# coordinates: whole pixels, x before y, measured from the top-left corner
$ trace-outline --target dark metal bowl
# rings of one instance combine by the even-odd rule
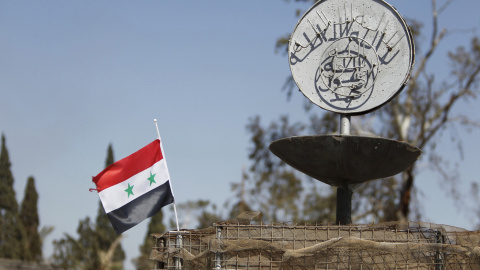
[[[285,138],[272,142],[269,147],[270,151],[292,167],[318,180],[330,185],[334,186],[363,183],[367,181],[389,177],[399,173],[405,170],[415,162],[421,154],[421,150],[407,143],[378,137],[371,137],[344,135],[321,135],[317,136],[305,136]]]

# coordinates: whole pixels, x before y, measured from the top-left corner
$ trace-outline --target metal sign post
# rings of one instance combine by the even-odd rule
[[[383,0],[322,0],[313,5],[298,22],[292,34],[289,44],[289,63],[293,78],[300,90],[309,100],[323,109],[340,114],[340,135],[316,135],[285,138],[272,142],[269,148],[272,152],[288,164],[300,171],[322,182],[337,187],[337,215],[336,224],[351,224],[351,200],[354,186],[372,180],[389,177],[401,172],[413,164],[421,154],[420,149],[407,143],[378,137],[353,136],[350,132],[351,116],[365,114],[381,107],[393,98],[405,87],[414,64],[414,47],[412,35],[405,21],[397,11]]]

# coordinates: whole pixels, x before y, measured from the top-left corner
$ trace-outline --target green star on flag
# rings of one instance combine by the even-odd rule
[[[129,198],[130,195],[134,196],[133,191],[133,189],[134,185],[130,186],[129,182],[128,184],[128,188],[124,191],[127,192]]]
[[[156,183],[154,179],[154,178],[156,174],[151,175],[153,174],[150,172],[150,176],[151,177],[147,178],[150,182],[150,187],[152,183]]]

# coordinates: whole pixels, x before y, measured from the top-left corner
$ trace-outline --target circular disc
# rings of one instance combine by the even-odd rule
[[[395,96],[405,85],[410,75],[414,61],[414,46],[411,33],[405,21],[394,8],[382,0],[321,0],[312,6],[298,22],[292,34],[288,47],[290,68],[295,82],[304,95],[321,108],[338,113],[349,114],[360,114],[369,112],[383,105]]]
[[[270,151],[292,167],[316,179],[333,186],[337,186],[347,184],[358,184],[371,180],[385,178],[399,173],[405,170],[415,162],[421,154],[421,150],[407,143],[383,138],[342,135],[321,135],[317,136],[305,136],[285,138],[272,142],[269,147]]]

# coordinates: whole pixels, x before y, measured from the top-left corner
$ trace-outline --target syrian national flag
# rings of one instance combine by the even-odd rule
[[[170,178],[166,162],[162,154],[161,141],[157,139],[136,152],[125,158],[114,163],[106,168],[96,176],[92,180],[96,185],[100,198],[106,213],[117,234],[122,233],[155,214],[163,207],[174,202],[174,198],[170,183]]]

